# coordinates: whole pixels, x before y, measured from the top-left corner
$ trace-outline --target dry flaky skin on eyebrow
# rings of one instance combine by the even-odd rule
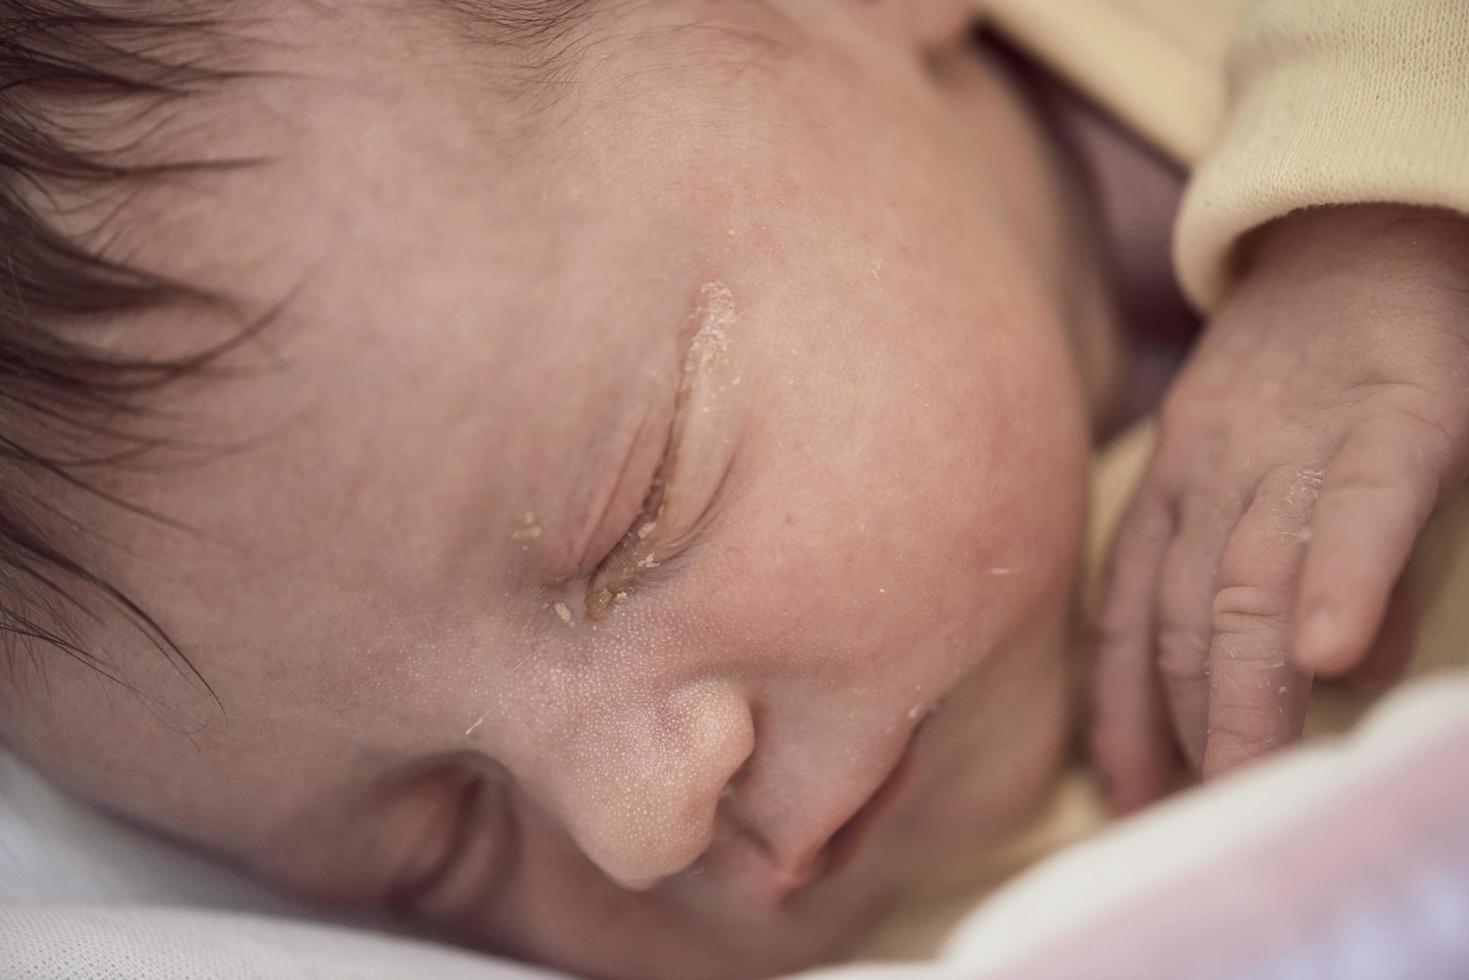
[[[585,616],[591,623],[604,619],[614,604],[622,600],[644,571],[658,567],[655,544],[648,541],[664,519],[669,499],[669,486],[677,473],[678,449],[687,420],[690,396],[696,384],[718,363],[729,347],[728,331],[737,321],[733,294],[723,282],[712,282],[701,287],[699,302],[680,334],[679,380],[675,390],[675,406],[665,449],[642,508],[626,534],[590,578],[585,601]]]

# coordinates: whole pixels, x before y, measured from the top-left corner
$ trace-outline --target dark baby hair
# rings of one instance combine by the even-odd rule
[[[203,165],[145,157],[151,147],[108,144],[119,123],[157,119],[160,127],[178,101],[228,79],[229,72],[203,69],[197,61],[203,45],[180,40],[206,38],[213,25],[199,3],[175,4],[172,14],[138,3],[99,4],[64,0],[3,0],[0,4],[0,236],[5,254],[0,299],[0,632],[13,665],[28,660],[39,673],[43,649],[59,650],[114,679],[120,679],[104,653],[83,647],[74,623],[98,616],[98,601],[133,624],[183,671],[193,670],[166,630],[127,593],[97,573],[59,535],[84,538],[79,522],[59,501],[80,493],[112,507],[147,512],[95,485],[103,468],[136,465],[158,444],[147,423],[149,396],[184,377],[203,371],[239,338],[175,359],[122,358],[89,339],[89,329],[118,317],[171,305],[224,306],[225,300],[110,257],[108,218],[141,184]],[[63,231],[59,223],[84,203],[89,214],[103,215],[89,229]]]
[[[249,40],[233,28],[266,5],[246,0],[0,0],[0,237],[5,255],[0,284],[0,647],[12,681],[25,663],[44,678],[44,652],[58,650],[119,683],[123,678],[105,652],[84,644],[79,624],[120,617],[205,691],[209,689],[163,624],[89,559],[100,538],[66,502],[83,500],[143,516],[185,534],[187,529],[104,488],[99,475],[146,464],[167,439],[153,423],[158,395],[181,381],[216,372],[223,355],[247,342],[269,323],[270,315],[250,319],[229,299],[130,262],[119,242],[118,217],[149,187],[208,171],[251,166],[252,159],[201,161],[171,158],[169,148],[186,103],[248,79]],[[530,75],[551,76],[569,48],[584,0],[404,0],[451,19],[477,40],[490,42]],[[164,308],[228,318],[239,328],[173,357],[122,356],[99,340],[101,328]],[[294,0],[331,16],[337,6],[324,0]]]

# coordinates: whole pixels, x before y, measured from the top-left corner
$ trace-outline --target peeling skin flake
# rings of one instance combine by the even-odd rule
[[[511,540],[522,541],[537,540],[543,535],[543,529],[538,522],[537,516],[534,511],[526,511],[521,515],[519,525],[510,534]]]
[[[707,283],[702,287],[698,329],[691,341],[685,371],[690,374],[709,370],[729,348],[729,330],[737,325],[738,321],[733,294],[723,282]]]

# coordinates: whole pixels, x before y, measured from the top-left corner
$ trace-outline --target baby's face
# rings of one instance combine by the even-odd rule
[[[918,37],[885,23],[887,8],[835,0],[760,3],[668,2],[607,5],[570,37],[564,59],[533,80],[480,65],[498,56],[451,26],[358,21],[295,25],[289,55],[315,67],[255,84],[219,152],[270,155],[272,163],[224,176],[149,239],[179,274],[281,307],[278,317],[219,374],[179,389],[170,408],[211,451],[114,478],[115,490],[198,531],[190,535],[115,516],[104,567],[169,628],[218,697],[222,712],[126,632],[100,637],[145,700],[53,659],[47,699],[19,697],[9,736],[54,773],[107,804],[321,896],[398,909],[471,942],[578,971],[638,978],[720,976],[773,970],[840,950],[905,880],[935,856],[984,847],[1036,797],[1064,737],[1060,651],[1083,496],[1084,422],[1054,293],[1032,225],[1046,209],[1011,89],[972,51],[930,65]],[[165,317],[151,347],[199,339]]]

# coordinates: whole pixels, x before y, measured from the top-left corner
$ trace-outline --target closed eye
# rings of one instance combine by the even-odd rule
[[[690,408],[691,395],[727,345],[722,329],[733,319],[731,294],[721,283],[702,287],[700,305],[685,323],[678,342],[678,380],[662,453],[638,512],[615,545],[598,562],[589,577],[585,606],[587,619],[595,621],[604,617],[615,603],[625,601],[634,582],[692,544],[706,526],[732,469],[735,453],[731,450],[713,486],[695,478],[703,502],[697,513],[688,515],[680,498],[678,512],[670,514],[670,490],[690,482],[683,459],[695,413]],[[679,527],[669,527],[670,517]],[[709,413],[708,405],[700,410]]]
[[[604,618],[615,603],[625,600],[627,591],[642,573],[658,566],[655,554],[654,536],[664,509],[668,473],[673,457],[673,438],[671,433],[641,508],[631,524],[610,551],[601,558],[589,577],[585,607],[587,619],[594,622]]]

